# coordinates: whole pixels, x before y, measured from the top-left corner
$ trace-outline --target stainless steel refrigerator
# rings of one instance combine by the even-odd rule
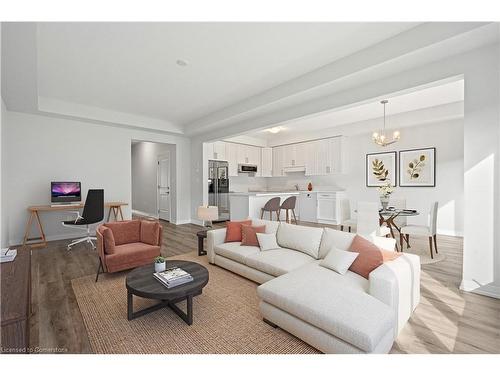
[[[208,192],[209,206],[218,206],[219,217],[217,221],[224,221],[229,220],[229,187],[228,166],[228,162],[209,160],[208,171],[209,180],[208,181]]]

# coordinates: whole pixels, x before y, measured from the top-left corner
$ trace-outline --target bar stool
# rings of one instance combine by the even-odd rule
[[[264,213],[265,211],[269,212],[270,219],[272,222],[272,214],[274,211],[277,215],[277,220],[280,221],[280,197],[274,197],[267,201],[263,208],[261,208],[261,219],[263,219]]]
[[[286,221],[288,224],[289,220],[289,210],[291,210],[293,215],[293,218],[295,222],[295,224],[298,224],[295,213],[296,199],[298,198],[295,196],[291,196],[284,200],[280,207],[280,213],[282,209],[286,210]],[[290,217],[290,221],[291,223],[291,219]]]

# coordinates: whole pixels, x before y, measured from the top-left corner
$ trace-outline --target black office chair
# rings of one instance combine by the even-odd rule
[[[93,241],[98,239],[94,236],[90,236],[90,225],[101,222],[104,218],[104,189],[89,189],[87,195],[82,215],[78,211],[74,212],[77,216],[76,220],[63,221],[61,225],[69,227],[78,227],[85,226],[87,233],[86,237],[73,240],[67,247],[68,251],[71,250],[71,247],[79,243],[86,242],[90,244],[94,250],[96,247]]]

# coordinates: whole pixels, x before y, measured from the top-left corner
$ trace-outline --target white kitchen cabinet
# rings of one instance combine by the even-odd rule
[[[338,225],[340,224],[340,202],[345,196],[345,192],[331,192],[327,193],[317,192],[317,222],[320,223]]]
[[[342,173],[346,173],[347,157],[345,156],[347,152],[345,144],[345,137],[335,137],[315,141],[307,142],[306,155],[306,170],[305,174],[309,176],[320,175],[325,175]]]
[[[307,146],[307,142],[299,143],[282,146],[283,148],[283,168],[305,167],[305,151]]]
[[[228,174],[231,178],[232,177],[238,176],[238,148],[240,145],[233,143],[229,142],[225,142],[225,148],[226,158],[228,162]]]
[[[216,141],[218,142],[206,143],[205,145],[207,153],[207,156],[209,160],[226,160],[226,142],[220,141]]]
[[[272,175],[273,177],[277,177],[284,176],[284,147],[286,146],[279,146],[277,147],[273,147],[272,156],[273,167],[272,168]]]
[[[298,202],[300,221],[311,222],[317,222],[317,192],[300,192]]]
[[[261,161],[260,176],[263,177],[272,177],[273,161],[273,152],[272,148],[262,148],[261,151]]]
[[[253,146],[245,146],[247,147],[248,161],[249,164],[254,164],[260,167],[261,163],[261,147]]]
[[[226,157],[226,152],[225,148],[226,142],[220,141],[218,141],[214,143],[214,159],[217,160],[227,160]]]

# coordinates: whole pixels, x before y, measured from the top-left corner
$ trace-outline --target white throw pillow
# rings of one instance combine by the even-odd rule
[[[321,266],[328,268],[342,275],[344,275],[352,264],[359,254],[355,252],[340,250],[334,247],[333,246],[326,256],[320,263]]]
[[[261,251],[271,250],[274,249],[278,249],[279,247],[276,240],[276,235],[273,233],[268,234],[266,233],[256,233],[259,244]]]

